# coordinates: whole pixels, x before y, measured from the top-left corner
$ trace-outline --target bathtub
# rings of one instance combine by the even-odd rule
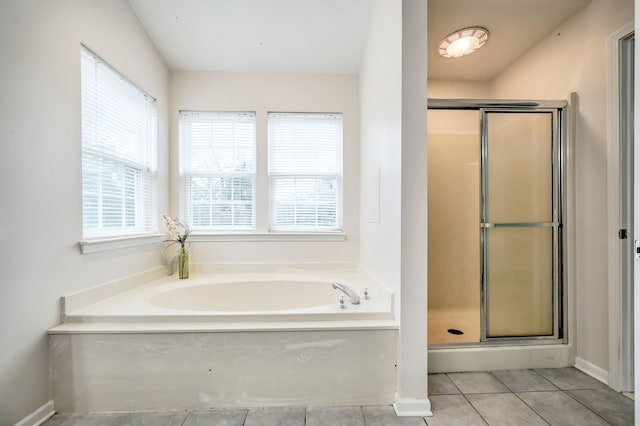
[[[105,297],[100,300],[83,300],[92,290],[64,297],[62,322],[66,324],[99,323],[128,323],[209,322],[213,328],[216,322],[263,322],[324,321],[392,320],[392,296],[381,286],[358,271],[339,272],[313,271],[285,271],[263,272],[205,272],[186,280],[180,280],[173,276],[155,280],[145,285]],[[342,293],[332,287],[332,282],[339,282],[352,288],[362,296],[366,287],[370,296],[369,301],[361,297],[360,305],[353,305],[346,299],[346,309],[340,309],[338,299]],[[337,328],[341,324],[333,323]]]
[[[189,280],[179,280],[174,276],[157,278],[142,282],[132,277],[62,298],[61,324],[49,330],[54,402],[58,412],[155,411],[236,407],[311,405],[363,405],[392,403],[396,387],[396,354],[398,327],[392,312],[392,295],[374,279],[353,266],[247,265],[221,268],[198,265]],[[371,298],[353,306],[347,298],[346,309],[340,309],[338,298],[342,293],[331,287],[332,281],[346,284],[362,296],[366,287]]]
[[[301,280],[297,281],[285,278],[276,280],[240,281],[231,282],[213,283],[208,280],[201,284],[180,286],[171,285],[171,288],[162,290],[150,298],[149,302],[152,306],[184,311],[233,312],[244,312],[287,311],[299,309],[311,309],[330,305],[336,302],[336,294],[331,287],[331,283],[319,281]]]

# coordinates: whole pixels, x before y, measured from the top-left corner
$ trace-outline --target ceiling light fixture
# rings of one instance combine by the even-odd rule
[[[484,45],[488,39],[489,35],[489,31],[485,28],[477,26],[467,27],[456,31],[450,34],[438,43],[439,54],[447,58],[457,58],[472,53]]]

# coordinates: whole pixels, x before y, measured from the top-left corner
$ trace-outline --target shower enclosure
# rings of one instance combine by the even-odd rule
[[[429,227],[428,282],[429,346],[531,343],[557,343],[563,340],[563,226],[563,134],[565,102],[480,101],[430,99],[428,106],[428,217]]]

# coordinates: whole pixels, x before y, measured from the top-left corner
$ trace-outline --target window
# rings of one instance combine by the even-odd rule
[[[194,231],[247,230],[255,230],[255,184],[256,124],[255,112],[194,112],[182,111],[180,121],[182,216],[190,225]]]
[[[83,46],[81,52],[82,138],[82,176],[83,236],[85,240],[152,234],[157,230],[156,174],[157,162],[157,112],[155,100]]]
[[[338,231],[342,229],[342,162],[343,120],[341,114],[295,113],[268,113],[269,180],[271,208],[271,226],[273,230],[296,231]]]

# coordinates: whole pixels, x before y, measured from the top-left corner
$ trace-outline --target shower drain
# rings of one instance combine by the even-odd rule
[[[453,328],[451,329],[447,329],[448,333],[455,335],[462,335],[465,333],[462,331],[457,329],[453,329]]]

